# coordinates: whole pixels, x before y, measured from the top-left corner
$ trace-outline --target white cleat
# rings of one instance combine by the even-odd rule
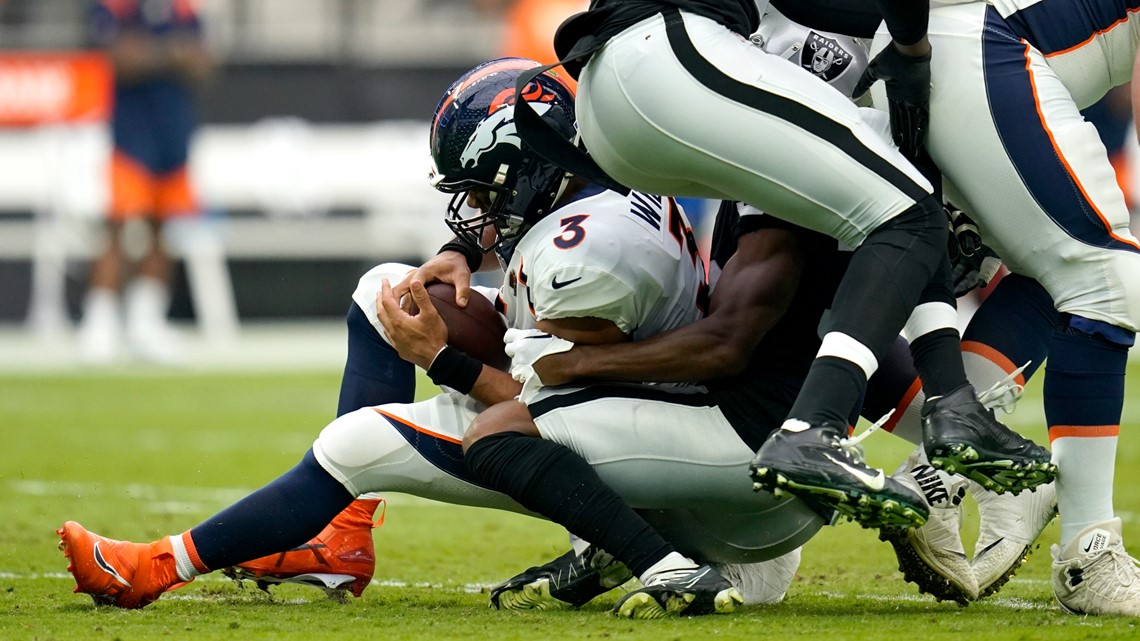
[[[779,603],[784,599],[799,566],[801,558],[801,547],[771,560],[756,563],[736,564],[709,564],[737,589],[743,600],[744,605],[772,604]]]
[[[905,580],[916,584],[921,592],[930,594],[939,600],[954,601],[963,606],[978,597],[979,590],[973,569],[966,556],[959,532],[961,503],[966,494],[966,479],[934,468],[927,462],[923,447],[918,447],[891,477],[925,498],[931,514],[923,526],[908,529],[882,528],[879,538],[892,544]]]
[[[1026,561],[1041,533],[1057,514],[1055,484],[1051,482],[1018,495],[994,493],[971,481],[969,489],[979,508],[979,533],[972,564],[978,583],[981,597],[989,596],[999,591]]]
[[[1121,519],[1115,518],[1106,522],[1090,526],[1084,530],[1062,550],[1059,545],[1052,545],[1053,569],[1052,584],[1055,598],[1066,611],[1076,614],[1105,614],[1140,616],[1140,564],[1126,552],[1122,542]]]

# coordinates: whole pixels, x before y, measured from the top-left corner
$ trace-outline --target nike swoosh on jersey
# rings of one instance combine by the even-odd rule
[[[555,276],[552,280],[551,285],[553,289],[559,289],[567,286],[581,280],[581,277],[574,278],[563,282],[559,282]]]
[[[880,469],[875,476],[868,474],[862,470],[853,467],[844,462],[833,457],[828,453],[823,455],[833,462],[846,470],[861,481],[870,488],[874,490],[882,490],[885,486],[885,473]]]

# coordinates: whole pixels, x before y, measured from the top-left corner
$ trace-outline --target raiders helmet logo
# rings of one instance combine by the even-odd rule
[[[500,108],[494,114],[482,121],[471,135],[460,157],[460,162],[464,168],[470,168],[478,165],[482,156],[491,151],[501,144],[506,144],[521,149],[521,140],[517,133],[515,123],[513,119],[514,112],[513,108]],[[542,103],[531,103],[532,107],[540,116],[550,109],[551,105]],[[509,106],[504,103],[503,107]]]
[[[852,59],[852,54],[845,50],[836,40],[824,37],[813,31],[809,33],[805,41],[800,57],[800,63],[803,68],[826,81],[830,81],[836,78],[846,70]]]

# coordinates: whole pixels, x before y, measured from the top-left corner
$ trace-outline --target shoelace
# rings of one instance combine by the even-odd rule
[[[894,413],[896,409],[891,409],[867,429],[855,436],[838,439],[838,445],[852,456],[852,458],[861,463],[865,463],[865,453],[860,443],[873,433],[881,428],[890,418]]]
[[[1139,588],[1138,581],[1140,577],[1140,562],[1128,554],[1123,547],[1111,547],[1105,551],[1105,556],[1109,557],[1111,565],[1110,574],[1121,583],[1113,585],[1113,597],[1118,598],[1123,593],[1133,592]]]
[[[1031,361],[1019,367],[984,391],[977,395],[978,402],[988,409],[1000,409],[1006,414],[1012,414],[1018,401],[1023,396],[1024,386],[1019,384],[1014,381],[1031,363]]]

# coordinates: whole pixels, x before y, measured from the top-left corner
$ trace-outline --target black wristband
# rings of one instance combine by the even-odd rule
[[[464,394],[469,394],[476,382],[482,370],[483,363],[477,359],[452,346],[445,346],[434,359],[426,372],[429,378],[437,385],[450,387]]]
[[[479,270],[481,266],[483,258],[483,253],[478,249],[456,238],[444,244],[437,253],[442,253],[446,251],[455,251],[461,253],[465,258],[470,271],[473,273]]]

